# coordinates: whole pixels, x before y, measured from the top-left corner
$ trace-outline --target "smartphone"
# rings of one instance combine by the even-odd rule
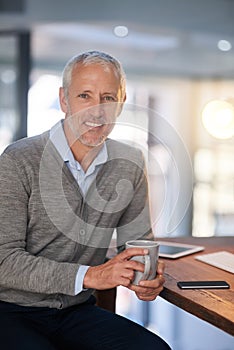
[[[182,289],[229,289],[230,287],[230,285],[225,281],[181,281],[177,283],[178,287]]]

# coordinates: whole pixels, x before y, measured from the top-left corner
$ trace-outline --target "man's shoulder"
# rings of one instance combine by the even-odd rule
[[[21,155],[33,154],[42,152],[46,144],[46,143],[49,139],[49,132],[47,131],[42,134],[30,137],[26,137],[18,140],[8,145],[3,153],[13,156],[17,156],[17,157]]]

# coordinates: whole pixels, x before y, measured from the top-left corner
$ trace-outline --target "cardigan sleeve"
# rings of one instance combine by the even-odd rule
[[[75,263],[61,262],[55,261],[42,256],[35,256],[27,251],[27,237],[28,209],[30,193],[27,177],[20,168],[14,158],[8,153],[3,153],[0,158],[0,259],[0,289],[11,289],[45,294],[60,293],[71,295],[75,295],[75,280],[79,265]]]

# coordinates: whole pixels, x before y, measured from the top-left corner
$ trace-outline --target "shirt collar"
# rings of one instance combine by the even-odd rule
[[[78,163],[79,165],[78,169],[80,169],[80,164],[75,159],[71,150],[69,146],[64,132],[63,125],[63,120],[61,120],[55,124],[50,130],[50,139],[64,161],[74,165]],[[96,157],[89,167],[87,171],[87,175],[93,172],[96,166],[103,164],[107,161],[108,157],[106,142],[104,142],[103,145],[100,150]]]
[[[108,158],[108,154],[106,144],[104,141],[103,145],[95,158],[87,170],[86,174],[87,176],[92,173],[93,173],[96,167],[105,163],[107,163],[106,162]]]
[[[50,139],[54,145],[57,150],[64,161],[65,162],[69,161],[70,162],[74,162],[74,157],[71,151],[66,138],[63,128],[63,123],[61,119],[59,122],[58,122],[51,128],[50,133]]]

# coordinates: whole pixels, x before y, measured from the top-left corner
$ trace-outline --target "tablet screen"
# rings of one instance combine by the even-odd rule
[[[159,243],[159,256],[173,259],[181,257],[187,255],[191,254],[204,250],[204,247],[194,245],[190,245],[172,242],[164,242],[162,241],[157,243]]]

